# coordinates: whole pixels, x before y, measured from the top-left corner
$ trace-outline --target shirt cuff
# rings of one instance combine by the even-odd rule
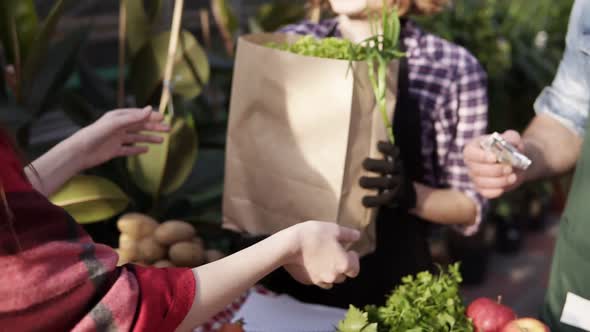
[[[483,219],[483,216],[487,209],[487,200],[479,194],[474,191],[470,190],[459,190],[462,192],[473,201],[477,209],[476,214],[476,218],[475,222],[471,225],[453,225],[452,228],[465,236],[471,236],[477,233]]]

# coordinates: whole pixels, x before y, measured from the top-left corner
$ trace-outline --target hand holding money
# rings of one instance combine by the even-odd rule
[[[467,144],[464,150],[464,160],[468,168],[469,175],[478,191],[486,198],[496,198],[500,196],[504,193],[518,187],[524,180],[524,172],[532,163],[530,159],[522,153],[523,149],[523,143],[519,134],[514,131],[507,131],[501,135],[497,133],[490,135],[480,137]]]

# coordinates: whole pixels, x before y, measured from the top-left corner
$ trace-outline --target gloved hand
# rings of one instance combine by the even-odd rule
[[[377,148],[384,155],[384,159],[374,159],[368,158],[364,160],[363,165],[365,170],[380,174],[376,177],[370,177],[364,176],[360,178],[360,186],[367,189],[379,190],[376,196],[364,196],[362,202],[365,207],[390,207],[408,210],[416,207],[416,192],[412,181],[406,174],[404,165],[400,155],[399,148],[388,142],[378,142]]]

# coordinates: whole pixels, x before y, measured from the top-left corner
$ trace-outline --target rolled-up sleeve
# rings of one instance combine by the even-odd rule
[[[584,21],[584,15],[590,15],[590,6],[588,1],[577,1],[572,12],[566,40],[566,48],[557,73],[552,85],[545,88],[537,99],[534,106],[536,113],[549,115],[571,130],[581,136],[585,135],[586,127],[590,105],[590,24]]]
[[[454,189],[463,193],[474,202],[476,209],[476,217],[473,224],[468,226],[454,225],[456,230],[467,236],[472,235],[478,230],[487,207],[487,200],[477,192],[468,174],[468,170],[463,158],[462,152],[465,145],[469,142],[485,133],[487,128],[487,113],[488,109],[487,80],[486,73],[474,57],[466,53],[465,60],[457,74],[455,85],[450,92],[456,102],[451,104],[452,108],[456,110],[458,116],[456,121],[456,136],[451,140],[445,167],[443,169],[443,180],[445,184]]]

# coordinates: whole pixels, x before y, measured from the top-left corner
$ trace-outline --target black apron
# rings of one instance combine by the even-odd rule
[[[280,293],[286,293],[304,302],[322,304],[345,308],[352,304],[358,307],[363,307],[368,304],[383,305],[387,297],[400,282],[402,277],[426,270],[432,270],[433,264],[427,241],[427,222],[405,211],[389,208],[380,208],[376,222],[377,244],[375,252],[362,258],[360,262],[360,273],[357,278],[348,280],[344,283],[336,285],[330,290],[325,290],[315,286],[306,286],[297,282],[283,269],[274,272],[262,281],[262,284],[271,290]],[[394,121],[394,129],[397,145],[406,166],[407,175],[415,181],[421,181],[423,174],[421,150],[421,126],[420,111],[416,100],[410,96],[407,58],[402,58],[400,62],[398,98]]]

